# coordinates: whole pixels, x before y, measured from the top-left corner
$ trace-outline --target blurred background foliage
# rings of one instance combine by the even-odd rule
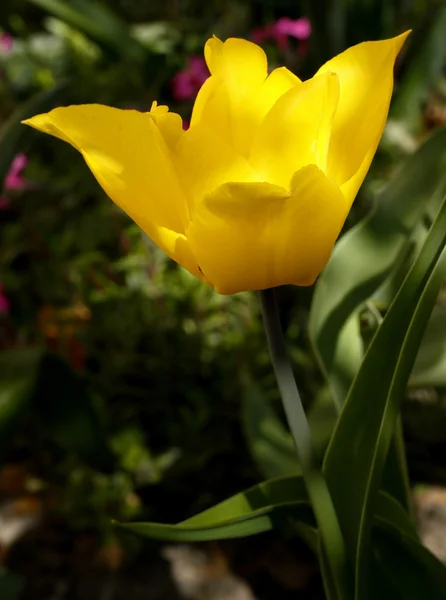
[[[62,104],[94,102],[147,111],[154,99],[182,115],[187,126],[195,93],[207,74],[200,58],[207,37],[241,36],[262,43],[272,66],[284,64],[303,78],[311,76],[322,62],[354,43],[396,35],[411,27],[414,31],[396,67],[396,89],[386,132],[370,173],[346,224],[344,237],[317,289],[281,289],[284,322],[297,375],[320,453],[327,444],[336,414],[332,398],[342,401],[365,348],[421,244],[446,181],[446,3],[436,0],[251,0],[164,0],[2,0],[0,7],[0,223],[0,517],[0,549],[6,568],[0,575],[0,598],[117,598],[79,589],[79,561],[115,573],[147,562],[147,544],[116,531],[111,519],[177,522],[263,478],[297,471],[291,442],[284,425],[254,293],[222,298],[170,261],[107,199],[74,149],[19,125],[21,119]],[[446,298],[440,296],[415,366],[403,418],[412,480],[446,485]],[[262,583],[255,591],[259,598],[275,597],[266,583],[264,571],[286,592],[297,587],[270,565],[244,567]],[[19,543],[10,531],[16,519],[20,526],[40,522]],[[278,552],[276,539],[256,542],[270,557]],[[342,279],[330,289],[332,272]],[[61,592],[59,570],[66,571]]]

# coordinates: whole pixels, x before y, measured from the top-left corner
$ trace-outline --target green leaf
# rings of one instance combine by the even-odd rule
[[[39,92],[17,108],[15,112],[9,117],[0,129],[0,181],[3,181],[10,167],[12,161],[16,154],[22,150],[27,140],[34,134],[30,128],[22,125],[21,121],[53,107],[56,100],[65,86],[64,82],[57,86],[57,87]]]
[[[242,398],[243,422],[245,433],[252,456],[258,465],[263,475],[269,478],[278,477],[299,473],[300,469],[292,437],[279,417],[274,411],[267,399],[258,385],[250,381],[245,383]]]
[[[411,234],[426,212],[438,206],[446,189],[446,129],[437,130],[415,154],[407,159],[405,163],[377,200],[375,210],[365,219],[345,234],[337,244],[329,263],[316,284],[310,315],[309,326],[310,339],[338,407],[342,405],[361,360],[361,350],[356,339],[358,327],[353,320],[356,311],[388,277],[400,257],[404,253]],[[346,348],[351,348],[348,354],[344,353]]]
[[[70,25],[78,29],[92,39],[103,44],[112,50],[116,51],[121,55],[131,61],[142,62],[147,55],[147,50],[136,39],[131,36],[130,30],[126,23],[119,18],[109,7],[94,0],[72,0],[68,1],[60,0],[28,0]]]
[[[315,523],[312,510],[302,476],[298,475],[267,480],[218,504],[187,520],[175,525],[170,525],[155,523],[131,523],[118,525],[133,532],[150,538],[174,541],[200,541],[238,537],[260,533],[286,524],[289,530],[291,519],[295,522],[294,527],[314,550],[317,546],[314,527]],[[387,494],[380,491],[376,507],[377,515],[385,526],[389,523],[405,535],[417,539],[416,531],[408,515],[397,501]]]
[[[343,530],[348,550],[356,563],[357,598],[367,598],[367,592],[371,526],[376,498],[405,387],[426,325],[445,274],[446,262],[440,258],[446,242],[446,201],[444,201],[420,254],[409,273],[370,345],[357,376],[351,388],[326,454],[324,470]]]
[[[437,306],[434,309],[424,335],[422,341],[413,369],[410,382],[412,386],[426,387],[431,386],[437,386],[446,387],[446,306]]]
[[[446,567],[435,557],[418,541],[409,536],[404,535],[390,524],[380,519],[380,526],[374,533],[374,549],[375,559],[382,572],[384,572],[393,589],[405,600],[418,600],[423,597],[432,600],[443,600],[446,596]],[[379,594],[376,598],[382,598]]]
[[[24,348],[26,349],[11,350],[0,353],[0,453],[5,450],[11,434],[14,430],[17,423],[28,408],[35,385],[42,357],[42,352],[40,348]]]
[[[400,503],[386,492],[380,491],[377,497],[375,509],[375,516],[374,527],[389,528],[393,531],[398,531],[403,535],[412,539],[416,542],[419,542],[419,537],[414,523],[409,515]]]
[[[269,480],[257,485],[228,499],[209,509],[191,518],[176,525],[169,525],[154,523],[133,523],[120,525],[126,529],[146,537],[171,541],[200,541],[230,538],[243,537],[267,531],[279,526],[284,526],[291,519],[303,521],[307,525],[314,526],[314,520],[303,480],[300,476]]]
[[[246,438],[252,455],[263,475],[268,478],[280,477],[300,473],[300,467],[291,435],[284,423],[275,412],[270,402],[257,384],[251,381],[245,381],[242,398],[242,417]],[[316,452],[322,456],[330,438],[337,416],[328,390],[324,389],[315,399],[307,412],[308,421],[311,429]]]

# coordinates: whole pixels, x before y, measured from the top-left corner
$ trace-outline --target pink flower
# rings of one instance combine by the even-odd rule
[[[8,53],[12,51],[14,40],[12,36],[10,34],[6,33],[2,33],[1,35],[0,33],[0,52],[4,52]]]
[[[186,119],[183,119],[182,127],[185,131],[189,129],[190,125],[190,121]]]
[[[24,153],[20,153],[15,156],[12,162],[9,170],[3,182],[3,189],[6,191],[27,189],[30,185],[23,176],[21,172],[28,165],[28,158]],[[4,210],[8,208],[10,203],[7,196],[0,196],[0,210]]]
[[[27,166],[28,162],[28,158],[25,154],[21,153],[16,155],[12,162],[9,170],[5,178],[4,183],[4,188],[7,190],[17,190],[24,189],[27,187],[27,183],[20,172]]]
[[[312,32],[311,23],[306,17],[295,20],[291,19],[288,17],[282,17],[274,23],[255,29],[252,33],[252,40],[255,42],[260,44],[269,39],[274,39],[279,47],[282,49],[286,49],[288,42],[288,38],[292,37],[301,41],[307,40],[311,35]]]
[[[172,92],[173,96],[176,101],[185,101],[194,99],[197,92],[209,76],[209,72],[204,59],[200,56],[196,55],[189,58],[187,66],[185,69],[177,73],[172,80]]]
[[[3,285],[0,281],[0,314],[5,314],[9,312],[10,308],[10,302],[7,296],[3,293],[4,287]]]

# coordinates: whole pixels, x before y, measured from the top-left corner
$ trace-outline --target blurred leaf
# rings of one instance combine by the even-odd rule
[[[298,475],[267,480],[216,505],[191,518],[176,525],[170,525],[155,523],[136,523],[120,524],[120,526],[141,535],[151,538],[172,541],[200,541],[240,537],[259,533],[283,526],[294,526],[313,549],[318,545],[314,533],[315,522],[303,479]],[[380,520],[376,522],[378,526],[391,527],[416,540],[417,536],[415,529],[409,517],[399,503],[387,494],[380,492],[377,500],[376,513]]]
[[[272,407],[271,403],[257,384],[251,381],[245,381],[242,398],[242,419],[246,437],[251,453],[261,472],[267,478],[280,477],[300,473],[300,467],[291,435],[286,426]],[[311,405],[307,413],[308,418],[316,450],[322,456],[329,440],[337,417],[330,395],[322,392]]]
[[[176,45],[181,41],[181,35],[180,31],[167,22],[151,22],[134,25],[131,30],[134,37],[143,45],[147,47],[150,51],[165,54],[172,53]]]
[[[33,392],[42,358],[42,352],[40,348],[26,348],[15,350],[11,350],[0,353],[0,452],[4,451],[9,439],[10,434],[14,431],[15,426],[28,407]]]
[[[104,430],[99,420],[87,390],[86,383],[80,376],[76,375],[68,365],[61,359],[54,355],[46,355],[41,366],[39,380],[34,400],[36,414],[42,421],[45,433],[56,444],[65,451],[76,453],[89,464],[106,470],[112,463],[112,457],[107,444]]]
[[[437,386],[446,387],[446,306],[439,306],[434,309],[422,340],[421,345],[414,366],[410,382],[414,386]]]
[[[33,96],[27,101],[18,107],[16,111],[9,117],[0,130],[0,181],[3,181],[9,170],[12,161],[16,154],[22,150],[25,142],[33,134],[31,129],[22,125],[21,121],[52,108],[56,99],[64,88],[66,84],[62,83],[57,87],[39,92]]]
[[[343,236],[336,246],[329,263],[317,282],[311,308],[309,327],[310,338],[337,405],[341,407],[360,362],[360,352],[351,350],[347,355],[342,351],[338,351],[338,346],[342,341],[344,347],[356,348],[354,323],[346,324],[353,317],[354,312],[387,278],[405,247],[411,233],[430,206],[435,205],[442,199],[446,185],[446,130],[442,129],[433,134],[415,154],[407,159],[405,163],[378,198],[375,209],[369,216]]]
[[[381,527],[374,532],[374,548],[375,558],[382,571],[386,574],[391,585],[404,600],[418,600],[422,598],[429,598],[429,600],[443,600],[446,595],[446,567],[418,541],[396,529],[380,518]]]
[[[131,61],[144,62],[147,53],[146,49],[135,39],[131,35],[130,28],[108,7],[94,0],[72,0],[68,1],[60,0],[28,0],[38,6],[89,36],[94,40],[99,42]]]
[[[380,491],[377,497],[375,509],[375,525],[382,528],[387,528],[393,531],[397,531],[403,535],[412,539],[419,543],[419,537],[414,523],[409,515],[398,501],[386,492]]]
[[[446,66],[446,6],[438,5],[437,10],[431,11],[430,25],[422,30],[414,33],[411,42],[411,47],[416,53],[409,63],[409,67],[398,89],[389,118],[404,122],[411,132],[419,132],[422,121],[423,104],[434,85],[443,73]]]
[[[310,512],[308,503],[291,502],[286,504],[273,506],[253,511],[249,515],[230,521],[207,526],[171,525],[145,522],[128,524],[120,526],[139,535],[153,539],[157,539],[165,541],[186,542],[208,541],[212,540],[231,539],[246,537],[264,532],[278,527],[278,523],[284,524],[290,517],[301,519]]]
[[[171,541],[199,541],[243,537],[267,531],[287,522],[291,518],[302,521],[310,526],[314,525],[311,509],[303,480],[299,477],[289,477],[266,481],[238,494],[203,512],[176,525],[169,525],[154,523],[130,523],[121,526],[126,529],[150,538]]]
[[[421,252],[372,341],[349,393],[326,454],[324,469],[350,555],[356,562],[356,582],[358,595],[365,598],[367,589],[371,526],[374,506],[405,387],[424,331],[446,271],[446,254],[440,259],[446,243],[446,201],[444,201]]]
[[[251,381],[245,383],[242,397],[243,421],[245,433],[252,456],[258,465],[262,474],[269,478],[296,474],[300,472],[300,468],[291,435],[273,409],[258,385]]]

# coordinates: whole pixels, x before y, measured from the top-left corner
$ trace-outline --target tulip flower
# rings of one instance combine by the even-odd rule
[[[264,289],[286,284],[311,285],[326,264],[352,204],[372,161],[384,128],[392,92],[394,62],[408,32],[392,39],[358,44],[329,61],[312,78],[303,82],[284,67],[268,73],[266,55],[258,45],[241,39],[210,39],[205,45],[205,57],[211,76],[202,86],[195,101],[190,128],[184,132],[181,117],[154,103],[149,113],[122,110],[100,105],[61,107],[25,121],[28,125],[66,141],[79,150],[104,191],[174,260],[222,294]]]

